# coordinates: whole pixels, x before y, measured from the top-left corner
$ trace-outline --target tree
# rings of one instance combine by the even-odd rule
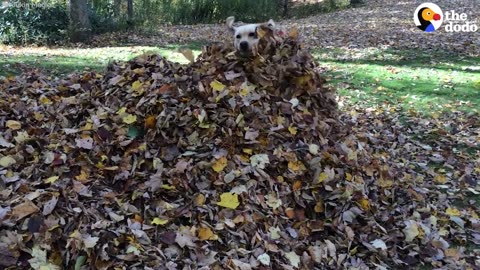
[[[114,0],[113,2],[114,6],[113,4],[113,9],[114,17],[118,20],[121,16],[120,12],[121,8],[121,0]]]
[[[92,31],[88,11],[87,0],[70,0],[69,12],[70,26],[70,40],[73,42],[87,42],[90,40]]]
[[[134,24],[133,17],[133,0],[127,0],[127,24],[129,28],[133,28]]]
[[[288,16],[289,8],[289,1],[291,0],[279,0],[278,3],[280,7],[280,8],[282,11],[282,15],[283,17],[287,17]]]

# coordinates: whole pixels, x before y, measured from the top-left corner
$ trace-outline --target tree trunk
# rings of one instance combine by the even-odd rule
[[[133,28],[134,24],[133,15],[133,0],[127,0],[127,16],[128,14],[127,20],[127,24],[129,28]]]
[[[113,13],[114,11],[114,17],[118,19],[119,18],[121,17],[120,11],[121,9],[121,0],[114,0]]]
[[[86,0],[70,0],[69,12],[70,22],[70,40],[73,42],[88,42],[91,37],[91,26],[89,18],[87,2]]]
[[[288,12],[289,0],[283,0],[283,17],[287,17],[288,16]]]

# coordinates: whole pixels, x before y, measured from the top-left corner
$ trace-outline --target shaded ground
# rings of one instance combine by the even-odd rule
[[[305,37],[305,41],[308,45],[325,49],[334,48],[354,48],[361,49],[370,48],[393,49],[417,49],[426,52],[444,51],[455,56],[459,54],[474,56],[480,56],[480,40],[477,33],[448,33],[443,29],[430,34],[423,33],[413,24],[413,13],[420,2],[410,0],[406,1],[382,0],[366,0],[364,6],[301,19],[293,19],[280,22],[286,26],[297,25]],[[167,26],[159,27],[158,33],[149,33],[148,37],[133,34],[112,39],[110,34],[96,39],[99,45],[107,43],[118,44],[119,41],[134,44],[151,45],[155,46],[174,43],[187,43],[195,41],[227,41],[230,35],[224,25]],[[440,4],[443,11],[453,10],[467,13],[470,22],[480,24],[480,11],[476,0],[452,0]]]

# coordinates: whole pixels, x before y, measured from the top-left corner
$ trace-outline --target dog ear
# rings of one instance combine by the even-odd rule
[[[267,26],[272,28],[275,27],[275,23],[273,19],[271,19],[266,23],[267,25]]]
[[[235,27],[233,25],[234,20],[235,20],[234,16],[231,16],[226,19],[226,24],[228,28],[232,31],[236,30],[235,29]]]

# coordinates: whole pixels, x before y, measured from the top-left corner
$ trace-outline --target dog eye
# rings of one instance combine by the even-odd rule
[[[249,32],[249,37],[254,37],[255,35],[255,33],[251,32],[250,34]]]
[[[241,35],[236,35],[236,38],[239,39],[241,38]]]

